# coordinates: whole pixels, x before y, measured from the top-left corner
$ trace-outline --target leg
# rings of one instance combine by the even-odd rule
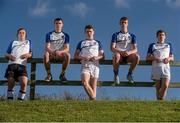
[[[62,76],[64,76],[68,66],[70,63],[70,54],[68,53],[64,53],[62,58],[63,58],[62,68],[61,73]]]
[[[89,98],[93,98],[94,94],[93,96],[94,92],[93,94],[93,89],[91,87],[89,83],[90,79],[90,74],[86,73],[82,73],[81,78],[84,88],[89,97]]]
[[[95,100],[96,99],[96,95],[97,85],[97,78],[91,78],[90,81],[90,85],[93,91],[93,97],[90,99]]]
[[[20,76],[19,79],[19,81],[21,85],[20,90],[18,96],[19,101],[20,100],[24,100],[26,92],[27,85],[28,79],[26,76]]]
[[[58,59],[62,59],[63,60],[62,64],[62,68],[61,73],[59,77],[59,78],[62,82],[66,82],[67,80],[65,76],[65,73],[67,68],[70,63],[70,54],[68,53],[63,53],[65,54],[58,56],[57,54],[56,57]]]
[[[117,85],[118,84],[120,83],[118,74],[119,72],[119,63],[121,59],[121,55],[118,53],[116,53],[113,58],[113,62],[114,76],[114,81]]]
[[[169,86],[170,80],[166,78],[163,78],[162,81],[161,88],[159,94],[160,92],[160,96],[161,100],[165,99],[165,97],[167,93],[168,88]]]
[[[127,80],[128,78],[129,82],[134,83],[133,76],[132,77],[133,71],[134,71],[136,67],[139,62],[139,58],[140,59],[138,54],[132,54],[128,56],[127,59],[127,63],[130,63],[130,67],[127,75]]]
[[[14,93],[14,91],[15,81],[13,77],[8,77],[8,86],[7,95],[7,99],[13,99]]]
[[[161,80],[157,81],[156,82],[156,96],[157,100],[160,100],[160,90],[162,82]]]
[[[47,78],[46,76],[45,80],[48,81],[52,80],[51,70],[50,63],[50,54],[46,51],[45,50],[44,59],[43,58],[44,62],[45,69],[47,73]]]
[[[136,67],[139,62],[140,58],[138,54],[132,54],[127,57],[127,62],[130,63],[129,73],[132,74]]]
[[[115,53],[114,57],[113,58],[113,64],[114,74],[117,75],[118,75],[119,65],[120,59],[121,57],[119,53]]]

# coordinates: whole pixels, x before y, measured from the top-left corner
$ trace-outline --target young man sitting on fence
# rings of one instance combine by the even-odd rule
[[[30,41],[26,39],[26,30],[23,28],[19,28],[18,32],[17,30],[17,35],[18,39],[11,42],[7,50],[7,54],[4,56],[9,60],[8,67],[6,70],[5,76],[8,80],[8,84],[7,97],[8,100],[13,100],[14,96],[14,91],[15,81],[19,81],[21,85],[20,90],[18,96],[18,100],[24,100],[26,92],[27,84],[28,80],[27,75],[26,65],[27,59],[31,57],[32,56],[31,43]]]
[[[104,58],[104,52],[101,45],[100,41],[95,40],[94,37],[94,29],[92,25],[88,25],[85,27],[86,39],[79,42],[76,49],[74,56],[74,59],[76,59],[80,60],[82,65],[81,72],[81,79],[86,92],[87,92],[88,95],[90,100],[95,100],[96,98],[96,94],[97,82],[99,75],[99,60],[103,58]]]
[[[62,66],[62,70],[60,75],[59,77],[60,81],[64,82],[68,81],[67,80],[65,76],[65,73],[68,66],[70,62],[69,45],[69,35],[62,31],[63,26],[63,22],[62,18],[56,18],[54,21],[55,29],[54,31],[47,33],[46,38],[46,42],[44,58],[44,64],[47,74],[47,78],[46,76],[45,81],[50,81],[52,80],[52,76],[50,66],[50,60],[55,59],[59,59],[63,60]]]
[[[149,45],[147,56],[146,60],[152,62],[152,80],[156,81],[156,96],[158,100],[163,100],[165,98],[170,81],[170,75],[171,77],[170,71],[170,67],[169,62],[174,60],[174,57],[172,52],[172,48],[170,43],[165,43],[166,36],[166,32],[162,30],[158,30],[156,34],[157,39],[158,39],[156,43],[153,43]]]
[[[132,75],[134,70],[136,66],[139,62],[139,55],[137,53],[137,47],[136,36],[128,31],[128,18],[126,17],[122,17],[119,23],[121,28],[119,32],[117,32],[112,35],[111,46],[111,50],[114,54],[113,59],[114,79],[114,82],[118,84],[120,83],[119,76],[118,77],[119,69],[119,62],[122,61],[126,62],[127,63],[131,63],[128,74],[127,75],[127,80],[128,78],[129,82],[134,83],[133,77]]]

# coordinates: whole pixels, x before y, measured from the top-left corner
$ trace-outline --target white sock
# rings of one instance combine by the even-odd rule
[[[24,100],[26,93],[20,90],[18,95],[18,99],[23,100]]]

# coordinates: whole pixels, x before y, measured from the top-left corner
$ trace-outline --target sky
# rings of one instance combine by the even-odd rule
[[[178,47],[180,44],[179,38],[180,40],[180,0],[0,0],[0,57],[3,57],[10,42],[16,39],[16,32],[18,28],[23,27],[27,29],[28,39],[32,40],[33,50],[33,57],[42,57],[44,52],[45,38],[46,33],[54,30],[54,26],[53,22],[54,18],[59,17],[63,18],[64,22],[64,26],[63,31],[69,34],[70,38],[70,48],[71,58],[73,56],[77,43],[85,38],[84,31],[85,25],[90,24],[94,25],[95,31],[95,39],[100,40],[102,43],[104,51],[105,51],[106,59],[112,59],[112,53],[110,50],[110,45],[112,34],[119,31],[120,27],[118,23],[120,18],[123,16],[127,16],[129,19],[129,32],[134,33],[137,38],[138,49],[141,59],[144,60],[146,56],[147,51],[149,44],[156,41],[155,32],[160,29],[164,29],[167,33],[167,42],[170,42],[172,44],[174,56],[176,61],[180,61],[180,56],[179,54],[180,50]],[[150,81],[150,67],[138,66],[134,74],[135,81]],[[113,80],[112,65],[106,66],[100,66],[100,80]],[[70,65],[67,74],[68,79],[74,80],[75,79],[80,79],[80,65]],[[46,75],[44,71],[44,67],[42,65],[38,65],[37,74],[37,79],[43,79]],[[180,79],[178,76],[180,73],[180,68],[172,68],[172,81],[179,81]],[[119,75],[121,80],[125,80],[128,69],[128,66],[121,66]],[[53,75],[54,79],[58,79],[60,68],[61,70],[61,65],[52,65]],[[3,79],[4,72],[6,68],[7,64],[1,64],[0,67],[2,68],[0,71],[1,73],[0,78]],[[79,74],[76,72],[79,71]]]

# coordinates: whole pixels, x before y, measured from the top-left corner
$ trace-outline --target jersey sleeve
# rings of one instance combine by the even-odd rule
[[[9,45],[6,52],[9,54],[11,54],[13,41],[9,44]]]
[[[151,44],[150,44],[148,49],[147,54],[153,54],[153,45],[155,43],[153,43]]]
[[[173,49],[171,43],[168,43],[170,47],[170,54],[168,55],[173,55]]]
[[[115,32],[112,36],[111,43],[116,43],[117,39],[117,34]]]
[[[81,50],[81,42],[79,42],[76,48],[76,50],[82,51]]]
[[[32,52],[32,43],[30,39],[29,41],[29,46],[30,44],[29,49],[30,47],[29,52]]]
[[[131,34],[132,42],[132,44],[137,44],[136,37],[134,34]]]
[[[46,36],[46,41],[45,39],[46,43],[48,43],[50,42],[50,33],[47,33]]]
[[[65,40],[64,44],[69,44],[69,35],[65,33]]]

